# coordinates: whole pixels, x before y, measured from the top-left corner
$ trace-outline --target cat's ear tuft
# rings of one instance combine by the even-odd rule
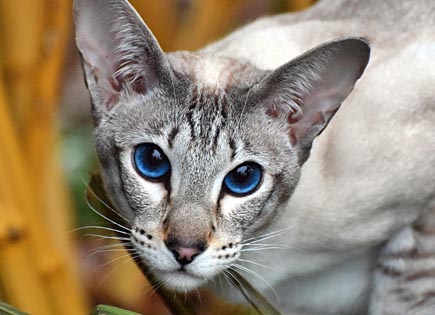
[[[86,81],[92,99],[94,115],[96,121],[117,104],[123,93],[133,93],[146,94],[170,81],[171,69],[165,58],[164,54],[155,38],[133,7],[125,0],[74,0],[74,17],[76,29],[76,40],[78,48],[81,54]]]
[[[366,40],[359,38],[347,38],[326,43],[313,49],[270,73],[258,86],[257,95],[267,114],[273,116],[286,115],[289,126],[289,136],[292,143],[298,150],[301,164],[307,159],[314,138],[325,128],[344,100],[352,90],[356,82],[360,78],[368,63],[370,54],[370,46]]]

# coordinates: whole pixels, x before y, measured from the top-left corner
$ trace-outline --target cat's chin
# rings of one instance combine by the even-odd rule
[[[193,290],[199,287],[204,285],[208,280],[208,279],[194,275],[186,271],[180,271],[164,272],[160,271],[156,274],[158,279],[162,281],[167,288],[177,291],[186,292]]]

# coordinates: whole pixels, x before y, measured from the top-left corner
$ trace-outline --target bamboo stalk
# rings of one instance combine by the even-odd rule
[[[16,175],[16,171],[19,167],[18,157],[20,157],[16,134],[12,124],[7,105],[5,91],[1,75],[0,76],[0,141],[2,148],[0,152],[0,172],[1,176],[0,187],[0,236],[0,265],[1,277],[6,297],[14,304],[23,309],[32,311],[34,315],[46,315],[51,313],[49,298],[45,291],[44,283],[40,277],[35,264],[33,248],[30,238],[29,230],[19,210],[24,206],[22,201],[28,197],[20,194],[20,187]]]
[[[29,88],[35,80],[37,72],[35,67],[38,65],[39,55],[34,53],[36,51],[41,51],[41,42],[38,35],[42,33],[43,27],[44,8],[40,4],[40,0],[28,1],[0,0],[0,33],[2,40],[2,58],[6,75],[7,89],[13,101],[13,117],[21,128],[31,113],[28,110],[28,106],[34,103],[34,90]],[[19,128],[20,133],[23,130]]]
[[[61,86],[66,45],[70,34],[72,0],[46,0],[40,4],[44,6],[44,30],[40,37],[42,44],[41,61],[38,66],[38,78],[35,83],[37,92],[36,106],[31,117],[27,123],[32,131],[27,138],[28,156],[32,163],[34,172],[34,178],[38,180],[40,185],[39,194],[44,215],[50,228],[50,236],[56,247],[56,251],[64,258],[56,271],[52,271],[49,280],[50,289],[56,309],[64,314],[82,314],[86,308],[86,303],[80,285],[71,240],[67,238],[66,232],[72,229],[71,207],[66,190],[65,181],[58,158],[58,151],[57,126],[55,122],[60,90]]]
[[[225,34],[232,25],[234,8],[239,4],[240,0],[236,1],[232,0],[195,0],[192,7],[185,20],[174,44],[174,48],[185,50],[195,50]]]
[[[314,4],[317,1],[315,0],[288,0],[288,7],[289,11],[299,11],[307,8]]]
[[[162,49],[166,51],[173,49],[173,42],[177,32],[178,13],[173,0],[130,0],[131,3],[140,14],[145,22],[157,38]]]
[[[58,91],[60,86],[63,56],[67,38],[71,5],[70,0],[33,0],[31,4],[5,0],[1,4],[1,14],[3,42],[6,47],[4,61],[11,91],[11,104],[20,109],[16,113],[22,137],[17,143],[15,151],[11,156],[15,162],[14,168],[10,170],[14,183],[15,199],[20,201],[19,211],[26,220],[27,231],[32,247],[32,267],[44,284],[44,289],[39,291],[49,294],[50,310],[35,314],[84,314],[86,308],[83,295],[78,285],[78,277],[74,271],[72,249],[64,236],[70,219],[66,213],[68,209],[64,187],[59,171],[58,163],[54,164],[55,127],[54,122]],[[23,36],[32,39],[31,44],[22,46]],[[8,266],[14,266],[11,259]]]

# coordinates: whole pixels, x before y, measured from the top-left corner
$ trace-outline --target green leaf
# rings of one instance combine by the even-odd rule
[[[0,303],[0,315],[29,315],[26,313],[22,312],[15,308],[5,303],[1,302]]]
[[[141,314],[134,312],[115,307],[106,305],[99,305],[95,307],[91,313],[91,315],[141,315]]]

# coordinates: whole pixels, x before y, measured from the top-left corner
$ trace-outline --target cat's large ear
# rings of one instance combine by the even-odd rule
[[[370,48],[366,40],[358,38],[348,38],[330,42],[317,47],[270,73],[257,87],[257,99],[265,108],[267,115],[276,116],[286,115],[289,126],[289,136],[293,145],[299,150],[300,165],[307,159],[314,138],[325,128],[344,100],[352,90],[356,82],[362,74],[369,60]]]
[[[144,94],[152,92],[156,88],[167,85],[171,78],[171,69],[156,39],[135,10],[126,0],[74,0],[74,17],[76,29],[76,42],[82,57],[83,66],[85,73],[86,82],[92,98],[94,119],[98,121],[105,113],[117,105],[123,93],[137,93]]]

